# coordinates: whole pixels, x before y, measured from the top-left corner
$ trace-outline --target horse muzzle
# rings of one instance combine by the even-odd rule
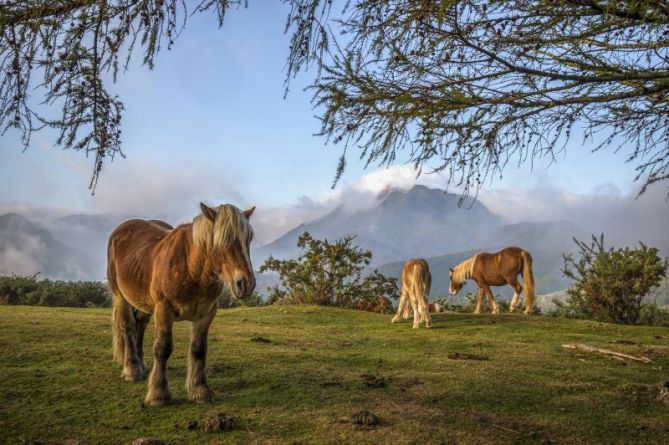
[[[240,278],[232,282],[230,287],[234,296],[240,299],[245,299],[251,295],[255,288],[255,279]]]

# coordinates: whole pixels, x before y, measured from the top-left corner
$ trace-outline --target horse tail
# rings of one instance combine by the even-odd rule
[[[114,295],[112,305],[112,319],[111,323],[112,327],[112,349],[113,359],[120,364],[123,365],[125,356],[125,342],[121,312],[122,311],[121,304],[123,304],[119,296]]]
[[[416,297],[420,298],[424,298],[427,303],[427,298],[430,293],[431,282],[430,271],[424,268],[420,265],[415,265],[413,271],[413,278],[416,291]]]
[[[525,313],[531,313],[533,310],[535,295],[535,287],[532,264],[532,259],[531,255],[527,251],[521,251],[521,255],[523,259],[523,269],[522,273],[524,282],[525,298]]]

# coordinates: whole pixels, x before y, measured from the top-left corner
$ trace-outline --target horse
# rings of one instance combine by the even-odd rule
[[[409,304],[411,305],[414,314],[413,323],[413,329],[418,328],[421,322],[425,322],[425,327],[431,328],[431,318],[428,309],[428,297],[431,285],[431,276],[427,262],[423,259],[410,259],[405,264],[402,273],[402,284],[400,300],[396,314],[391,321],[393,323],[399,322],[400,318],[407,319],[409,315]]]
[[[249,220],[255,208],[242,211],[229,203],[212,208],[200,203],[201,212],[189,223],[174,228],[163,221],[134,219],[123,222],[110,235],[108,246],[108,281],[112,294],[112,335],[113,357],[123,368],[121,377],[128,381],[139,381],[147,375],[143,357],[143,339],[145,330],[153,314],[155,324],[154,359],[144,403],[154,406],[165,405],[171,401],[166,372],[168,360],[173,349],[172,326],[175,321],[187,320],[192,322],[186,384],[189,402],[203,403],[213,401],[213,392],[208,386],[205,371],[209,327],[217,311],[217,298],[226,284],[234,296],[243,299],[251,295],[255,287],[255,279],[249,253],[253,232]]]
[[[429,313],[439,313],[444,312],[444,307],[441,305],[437,303],[429,303],[428,308]]]
[[[525,290],[524,306],[525,304],[525,314],[532,314],[535,295],[531,253],[517,247],[509,247],[495,253],[481,252],[466,260],[453,268],[450,268],[449,273],[450,282],[449,291],[450,295],[457,295],[467,279],[473,279],[479,287],[474,314],[480,313],[480,307],[484,293],[488,295],[494,314],[499,313],[499,310],[489,286],[500,286],[508,284],[514,288],[514,294],[510,306],[510,312],[514,312],[519,302],[520,293],[523,289],[517,281],[518,274],[522,274]]]

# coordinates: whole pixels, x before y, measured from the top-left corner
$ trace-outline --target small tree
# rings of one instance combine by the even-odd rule
[[[394,299],[398,298],[397,279],[386,277],[377,271],[366,277],[362,277],[363,268],[371,262],[372,253],[353,245],[354,236],[347,236],[332,243],[314,238],[306,232],[298,238],[297,246],[304,250],[296,260],[279,260],[270,256],[260,268],[260,272],[271,271],[277,272],[281,280],[281,286],[274,286],[269,301],[273,303],[280,302],[284,303],[305,304],[336,305],[346,307],[355,307],[360,301],[369,301],[384,296]]]
[[[636,323],[639,319],[643,298],[661,282],[669,266],[669,261],[660,259],[657,248],[650,248],[641,242],[639,248],[615,248],[604,249],[604,234],[598,238],[593,236],[591,245],[573,238],[579,248],[578,259],[571,255],[564,255],[564,264],[563,273],[575,282],[569,290],[567,302],[561,305],[572,312],[581,313],[587,317],[602,321],[621,323]]]

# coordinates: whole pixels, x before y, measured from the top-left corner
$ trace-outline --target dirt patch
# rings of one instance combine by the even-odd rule
[[[252,342],[268,344],[272,343],[273,342],[269,339],[261,336],[254,336],[250,338],[251,343]]]
[[[532,441],[541,444],[546,445],[555,443],[545,431],[535,430],[533,427],[514,420],[502,418],[488,414],[482,413],[484,414],[478,414],[477,419],[480,424],[488,426],[498,430],[503,431],[517,435],[521,441],[524,441],[520,438],[527,437]]]
[[[141,438],[135,439],[132,443],[132,445],[165,445],[165,442],[160,439],[153,437],[144,437],[146,438]]]
[[[619,339],[615,340],[609,341],[606,343],[611,344],[617,344],[632,345],[636,345],[637,343],[631,340],[627,339]]]
[[[663,358],[666,354],[666,351],[653,348],[647,348],[642,351],[642,355],[651,359],[655,360],[659,358]]]
[[[215,415],[209,418],[205,423],[204,428],[205,432],[209,433],[213,433],[227,431],[234,429],[237,425],[237,420],[233,417],[227,416],[224,412],[220,412]]]
[[[366,373],[361,375],[361,379],[362,378],[366,386],[372,388],[379,388],[386,387],[389,381],[387,378],[381,377],[370,373]]]
[[[656,402],[666,406],[669,406],[669,380],[662,383],[659,386],[658,384],[659,388],[658,394],[656,398]]]
[[[642,384],[631,384],[623,386],[621,391],[623,395],[624,402],[627,403],[639,406],[646,406],[654,404],[669,406],[669,381],[665,381],[654,385]]]
[[[186,429],[191,430],[193,430],[197,428],[198,424],[198,422],[194,420],[188,420],[186,423]]]
[[[488,356],[476,354],[455,352],[456,353],[450,353],[446,356],[450,359],[457,360],[472,360],[485,361],[490,360]]]
[[[422,381],[417,378],[406,378],[399,381],[398,384],[401,390],[406,390],[411,388],[415,386],[422,385],[423,383]]]
[[[381,425],[381,422],[378,416],[371,412],[367,410],[361,410],[351,416],[350,420],[352,424],[359,428],[371,428],[376,427]]]

